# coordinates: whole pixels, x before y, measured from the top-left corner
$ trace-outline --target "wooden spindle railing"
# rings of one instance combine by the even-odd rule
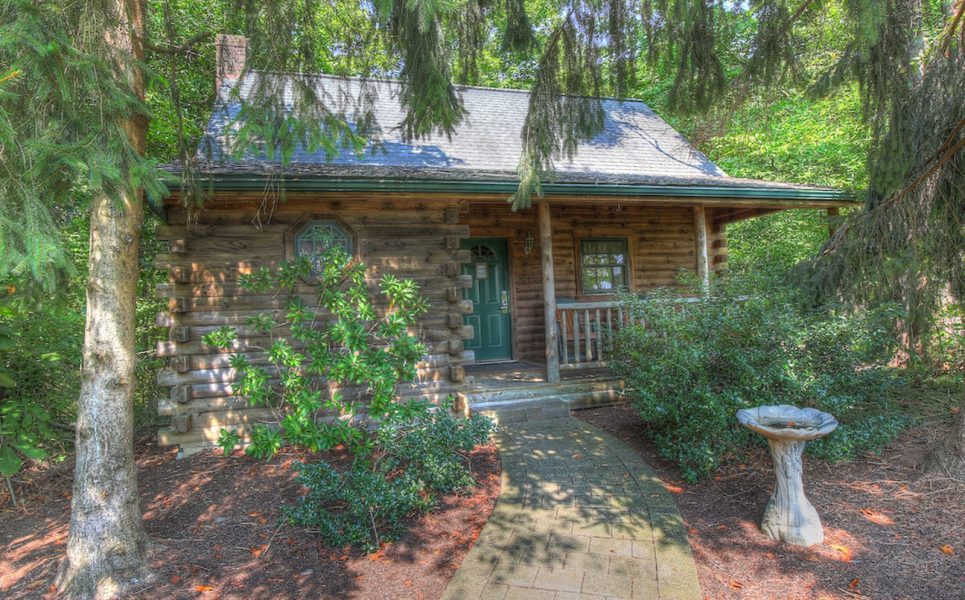
[[[605,366],[613,335],[625,324],[623,308],[618,301],[562,303],[557,305],[557,320],[560,336],[560,368],[572,368]]]
[[[606,366],[611,350],[613,337],[621,329],[630,324],[634,320],[619,301],[602,301],[600,302],[570,302],[557,304],[557,323],[559,334],[559,356],[561,369],[568,369]],[[672,300],[675,304],[700,301],[698,297],[680,297]]]

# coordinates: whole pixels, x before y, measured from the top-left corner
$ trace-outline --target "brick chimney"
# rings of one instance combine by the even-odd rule
[[[216,78],[215,83],[217,96],[221,95],[222,86],[227,82],[232,84],[239,79],[244,69],[248,50],[248,40],[245,36],[225,34],[218,34],[215,39],[216,57]]]

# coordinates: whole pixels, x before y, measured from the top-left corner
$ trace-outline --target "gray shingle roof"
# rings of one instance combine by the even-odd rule
[[[363,177],[475,181],[514,181],[521,150],[520,135],[528,108],[529,93],[522,90],[463,87],[457,88],[468,113],[451,138],[441,134],[406,143],[398,126],[405,116],[398,100],[398,83],[394,81],[299,75],[296,80],[313,85],[334,111],[343,110],[351,121],[356,117],[353,107],[364,91],[371,99],[371,107],[380,129],[380,149],[370,149],[360,156],[344,150],[330,159],[323,151],[309,152],[300,147],[283,171],[293,176]],[[554,181],[562,183],[813,189],[805,186],[731,178],[641,101],[604,99],[605,127],[599,135],[580,144],[575,157],[557,161]],[[231,125],[241,107],[237,101],[220,100],[207,126],[199,154],[204,171],[213,174],[261,174],[279,170],[280,162],[250,155],[238,160],[227,157],[226,149],[235,126]],[[283,86],[285,106],[291,106],[296,77],[250,72],[238,84],[241,98],[249,97],[261,77],[272,77],[272,85]],[[220,98],[231,98],[224,92]]]

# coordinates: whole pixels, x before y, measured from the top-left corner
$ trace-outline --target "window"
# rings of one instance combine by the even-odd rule
[[[627,240],[618,238],[581,239],[580,246],[582,286],[582,294],[611,294],[628,287],[628,263]]]
[[[353,240],[351,234],[337,222],[326,220],[317,220],[307,223],[294,237],[294,253],[296,257],[306,257],[311,261],[316,272],[321,270],[320,258],[331,249],[336,248],[344,252],[347,257],[351,257],[353,253]]]

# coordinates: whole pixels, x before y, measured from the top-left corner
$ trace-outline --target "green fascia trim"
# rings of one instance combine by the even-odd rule
[[[630,196],[664,196],[702,198],[726,198],[858,202],[853,194],[838,190],[720,186],[631,185],[572,183],[544,183],[541,188],[545,195],[564,195],[568,194]],[[361,191],[513,194],[517,189],[518,183],[510,181],[461,181],[445,180],[385,179],[285,176],[284,189],[292,191]],[[264,176],[232,175],[216,175],[210,182],[214,190],[264,190],[266,182]],[[178,187],[180,181],[173,177],[168,182],[171,187]]]

